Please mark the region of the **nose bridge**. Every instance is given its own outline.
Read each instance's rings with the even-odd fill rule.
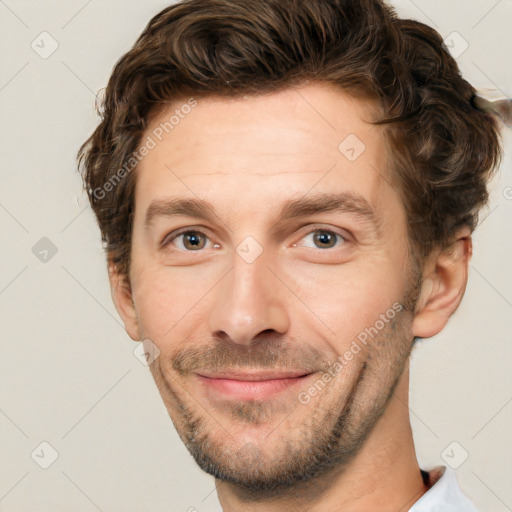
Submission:
[[[233,268],[219,284],[219,291],[216,298],[216,303],[211,313],[209,329],[212,335],[227,335],[233,343],[249,345],[260,332],[267,330],[285,333],[289,326],[289,319],[283,295],[276,288],[278,284],[276,279],[267,267],[268,261],[264,253],[259,254],[255,259],[246,257],[243,242],[233,256]]]

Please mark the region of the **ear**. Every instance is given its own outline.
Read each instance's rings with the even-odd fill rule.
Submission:
[[[468,267],[472,252],[472,245],[471,232],[469,228],[465,227],[457,231],[450,246],[443,250],[434,251],[426,260],[424,269],[422,286],[416,306],[416,311],[412,326],[413,336],[421,338],[426,338],[436,335],[444,328],[450,317],[457,309],[465,292],[468,278]]]
[[[109,261],[108,266],[108,271],[112,298],[116,308],[124,324],[126,332],[135,341],[141,340],[136,312],[128,276],[119,273],[117,266],[113,262]]]

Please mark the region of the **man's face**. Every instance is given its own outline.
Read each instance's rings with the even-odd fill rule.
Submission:
[[[157,143],[138,166],[130,277],[139,339],[150,339],[161,352],[150,368],[176,429],[199,465],[219,478],[253,489],[270,489],[293,484],[350,460],[379,419],[406,363],[412,343],[410,301],[412,285],[403,205],[384,170],[387,155],[381,129],[362,120],[372,120],[372,104],[317,83],[300,89],[241,99],[199,99],[196,107],[182,109],[180,119],[166,136],[161,127],[182,104],[177,103],[153,120],[146,133]],[[190,203],[176,204],[175,200],[209,203],[208,208],[189,210]],[[337,200],[338,208],[325,208]]]

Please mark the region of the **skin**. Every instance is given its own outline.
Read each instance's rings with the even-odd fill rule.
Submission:
[[[425,338],[439,333],[458,306],[465,290],[471,247],[470,231],[464,227],[456,233],[449,251],[436,250],[416,269],[411,263],[404,206],[385,169],[389,156],[381,128],[370,124],[376,105],[324,84],[311,83],[299,89],[240,99],[203,98],[138,165],[130,275],[128,280],[109,267],[113,300],[133,340],[151,340],[161,353],[149,367],[177,431],[200,466],[216,477],[218,496],[224,511],[348,510],[352,512],[408,510],[426,491],[415,455],[408,410],[409,356],[414,336]],[[227,399],[204,386],[196,372],[224,368],[307,368],[314,373],[288,390],[256,400]],[[352,193],[364,198],[374,211],[379,228],[351,211],[312,213],[285,221],[279,214],[284,201],[323,193]],[[183,215],[157,215],[147,227],[144,222],[151,203],[171,197],[208,200],[216,215],[209,220]],[[341,356],[344,367],[304,405],[298,398]],[[385,315],[388,320],[349,360],[344,356],[356,337]],[[366,147],[358,158],[350,162],[337,147],[350,134],[356,134]],[[254,256],[257,245],[244,245],[250,235],[263,251],[250,263],[236,251],[242,246]],[[178,102],[151,120],[146,136],[180,106]],[[386,316],[394,303],[404,307],[391,320]],[[174,237],[181,228],[195,233]]]

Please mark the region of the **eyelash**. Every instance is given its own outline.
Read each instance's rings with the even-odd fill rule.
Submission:
[[[195,229],[192,227],[188,227],[177,231],[177,232],[167,234],[164,238],[161,244],[163,248],[168,246],[179,237],[188,233],[199,234],[204,236],[211,241],[207,233],[199,229]],[[301,240],[307,236],[319,231],[325,233],[333,234],[344,242],[340,245],[343,245],[349,241],[349,237],[345,234],[332,229],[321,226],[315,226],[302,236]],[[324,249],[316,248],[320,250],[335,249],[337,246]],[[191,251],[185,250],[185,252],[200,252],[204,249],[200,249],[196,251]],[[296,247],[296,242],[291,246]]]

